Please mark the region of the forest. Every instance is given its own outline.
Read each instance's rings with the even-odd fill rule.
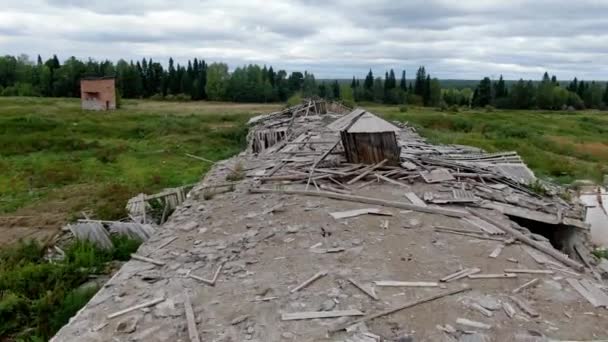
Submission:
[[[473,89],[468,87],[460,89],[431,76],[423,66],[419,67],[412,81],[406,78],[406,70],[402,71],[398,80],[393,69],[375,77],[371,69],[363,80],[353,77],[352,81],[342,80],[317,80],[311,72],[274,70],[272,66],[249,64],[230,70],[226,63],[208,63],[202,59],[195,58],[184,65],[177,64],[170,57],[166,69],[160,62],[144,58],[137,62],[121,60],[115,63],[109,60],[99,61],[91,59],[82,61],[72,56],[61,63],[56,55],[45,61],[39,55],[34,62],[27,55],[13,56],[0,56],[0,96],[9,96],[76,97],[80,96],[79,82],[82,77],[116,76],[118,95],[123,98],[146,98],[160,100],[205,100],[239,102],[283,102],[295,94],[305,97],[316,95],[330,99],[340,99],[347,103],[366,101],[385,104],[439,107],[490,107],[510,109],[542,109],[546,110],[605,109],[608,105],[608,83],[575,79],[571,81],[558,81],[556,76],[545,73],[540,81],[527,80],[505,81],[502,76],[496,82],[485,76]]]

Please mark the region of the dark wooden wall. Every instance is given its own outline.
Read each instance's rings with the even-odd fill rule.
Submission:
[[[400,149],[394,132],[370,133],[348,133],[343,131],[341,134],[342,143],[344,147],[347,160],[352,163],[356,163],[373,164],[378,163],[385,159],[389,160],[388,164],[393,165],[399,165],[400,157]]]

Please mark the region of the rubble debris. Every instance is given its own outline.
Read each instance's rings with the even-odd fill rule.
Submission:
[[[440,279],[441,282],[449,282],[461,279],[480,272],[482,270],[478,268],[466,268],[464,269],[456,272],[446,276]]]
[[[550,274],[548,275],[554,274],[554,272],[550,270],[527,269],[526,269],[505,269],[504,272],[507,273],[515,273],[534,274]]]
[[[67,226],[72,233],[78,240],[87,241],[94,243],[102,248],[107,249],[111,249],[114,247],[112,242],[110,239],[110,235],[108,231],[104,228],[101,222],[97,221],[95,222],[88,222],[84,223],[68,224]]]
[[[491,253],[489,256],[491,258],[497,258],[500,254],[505,246],[504,244],[500,244],[495,247],[495,248]]]
[[[427,297],[417,300],[386,310],[365,317],[349,323],[330,330],[330,332],[335,332],[343,330],[350,326],[363,322],[365,322],[381,317],[409,308],[445,297],[468,291],[472,288],[468,287],[464,287],[462,288],[448,291],[440,293]]]
[[[317,191],[295,190],[265,189],[263,188],[254,188],[249,190],[252,193],[278,193],[294,195],[325,197],[333,199],[350,201],[355,202],[379,205],[429,213],[446,215],[452,217],[461,217],[466,215],[465,212],[448,209],[424,207],[420,207],[402,202],[382,200],[382,199],[361,196],[338,194],[334,193]]]
[[[208,279],[197,276],[190,273],[188,273],[188,277],[195,279],[204,283],[211,286],[215,286],[215,284],[224,265],[220,264],[216,270],[212,278],[213,279]]]
[[[486,279],[505,278],[517,278],[517,274],[511,273],[504,273],[502,274],[473,274],[466,276],[470,279]]]

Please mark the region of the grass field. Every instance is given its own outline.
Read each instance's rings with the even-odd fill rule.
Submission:
[[[25,226],[37,225],[50,227],[59,225],[85,210],[98,219],[117,219],[125,216],[124,205],[129,198],[140,192],[152,193],[162,189],[196,182],[211,165],[186,157],[186,152],[213,160],[221,160],[239,152],[244,146],[246,134],[245,121],[254,113],[264,113],[277,109],[281,105],[207,103],[198,102],[178,103],[147,101],[124,101],[122,108],[112,113],[80,111],[80,99],[33,98],[0,98],[0,225]]]
[[[608,113],[593,111],[571,112],[521,111],[494,110],[490,112],[483,110],[469,110],[456,112],[442,111],[426,108],[408,108],[406,112],[401,112],[399,107],[369,104],[364,107],[391,120],[407,121],[420,129],[420,133],[434,142],[470,145],[482,148],[490,152],[516,150],[537,175],[564,184],[570,183],[577,179],[588,179],[602,183],[603,176],[608,174]]]

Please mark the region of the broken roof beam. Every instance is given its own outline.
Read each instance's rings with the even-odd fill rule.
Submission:
[[[467,213],[460,211],[440,208],[422,207],[403,202],[384,200],[382,199],[360,196],[340,194],[322,191],[292,190],[271,189],[257,188],[253,188],[249,190],[252,193],[256,193],[260,194],[265,193],[277,193],[293,195],[324,197],[332,199],[349,201],[361,203],[372,204],[409,210],[433,214],[439,214],[451,217],[462,217],[467,215]]]

